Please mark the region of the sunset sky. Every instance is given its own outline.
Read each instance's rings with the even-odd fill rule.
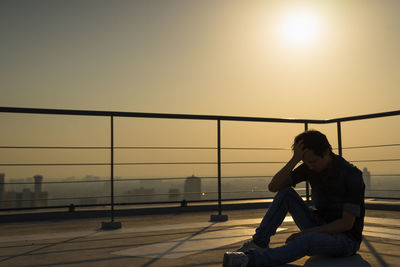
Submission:
[[[0,4],[0,106],[168,113],[225,115],[322,119],[389,111],[400,109],[400,0],[293,1],[181,0],[105,1],[101,0],[47,1],[40,0],[30,1],[2,0]],[[18,120],[10,115],[2,115],[3,135],[2,142],[13,145],[46,144],[59,145],[52,136],[30,142],[30,137],[22,136],[20,131],[31,131],[29,127],[35,125],[30,118]],[[348,132],[348,144],[394,143],[400,134],[398,117],[384,125],[386,140],[372,139],[381,134],[378,128],[367,134],[370,125],[362,125],[353,133]],[[263,144],[249,142],[250,146],[289,146],[293,136],[304,128],[297,124],[290,133],[273,132],[277,141]],[[76,125],[63,130],[79,136],[85,127],[91,128],[86,121],[79,120]],[[213,129],[208,140],[198,145],[215,145],[215,133]],[[329,127],[328,133],[335,143],[335,128]],[[107,133],[103,136],[99,145],[108,144]],[[109,121],[102,121],[98,124],[107,129]],[[16,162],[18,158],[5,158],[4,162]],[[125,144],[137,144],[128,140]],[[95,139],[87,138],[89,143]]]

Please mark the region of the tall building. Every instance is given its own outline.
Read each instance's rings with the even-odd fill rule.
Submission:
[[[363,179],[366,186],[366,189],[369,190],[371,189],[371,174],[365,166],[363,169]]]
[[[13,191],[6,191],[4,195],[4,201],[2,207],[3,208],[16,208],[20,206],[18,206],[20,202],[20,200],[18,203],[18,197],[17,192]]]
[[[41,175],[35,175],[34,178],[34,201],[33,206],[39,206],[39,202],[41,197],[42,190],[42,186],[43,176]]]
[[[25,188],[24,188],[21,194],[19,192],[20,196],[16,198],[19,198],[20,200],[19,207],[24,208],[29,208],[34,206],[35,204],[35,202],[34,193],[29,190],[31,189]]]
[[[39,199],[40,195],[42,191],[42,186],[43,176],[41,175],[35,175],[34,178],[35,182],[34,187],[35,199]]]
[[[0,208],[3,208],[5,203],[3,202],[5,199],[5,190],[4,183],[5,175],[4,173],[0,173]]]
[[[184,188],[184,199],[188,201],[189,200],[200,200],[202,192],[201,191],[201,180],[200,178],[193,175],[191,177],[187,177],[185,181]]]

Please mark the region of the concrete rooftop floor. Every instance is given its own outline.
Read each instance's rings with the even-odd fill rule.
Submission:
[[[229,216],[228,222],[215,223],[209,222],[211,212],[174,213],[166,215],[144,215],[116,218],[123,225],[120,230],[104,231],[100,230],[101,222],[109,220],[104,218],[82,219],[55,221],[4,223],[0,224],[0,266],[222,266],[222,258],[225,251],[233,251],[249,238],[264,214],[266,209],[249,209],[223,212]],[[400,211],[367,210],[364,234],[364,240],[358,254],[349,258],[305,257],[284,266],[400,266]],[[271,247],[282,245],[288,236],[298,229],[291,218],[287,217],[278,232],[271,240]]]

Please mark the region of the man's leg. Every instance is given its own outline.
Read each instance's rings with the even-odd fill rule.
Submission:
[[[293,188],[289,187],[281,190],[277,193],[270,207],[266,213],[255,233],[253,236],[253,240],[258,246],[263,247],[268,246],[271,236],[275,234],[277,229],[282,223],[288,211],[292,216],[295,222],[300,229],[304,229],[324,224],[323,220],[313,213],[307,205]]]
[[[261,253],[257,251],[251,251],[249,255],[250,266],[274,266],[283,264],[294,261],[304,256],[319,255],[344,256],[352,256],[359,248],[358,242],[343,234],[329,235],[315,232],[311,232],[300,236],[287,244],[283,246],[275,248],[268,248]]]

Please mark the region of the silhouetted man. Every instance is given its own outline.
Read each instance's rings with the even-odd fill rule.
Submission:
[[[271,192],[278,192],[271,205],[254,234],[251,240],[245,242],[241,248],[235,252],[225,252],[224,257],[224,266],[274,266],[294,261],[304,256],[317,254],[337,256],[351,256],[357,252],[361,244],[365,213],[364,198],[365,187],[361,171],[341,157],[333,153],[330,145],[325,135],[317,131],[306,131],[297,136],[292,147],[293,155],[286,165],[273,177],[268,187]],[[288,211],[301,231],[288,236],[285,245],[275,248],[269,248],[270,237],[276,233],[276,229],[280,226]],[[315,210],[310,209],[293,188],[297,183],[308,180],[312,188],[312,202]],[[304,161],[299,167],[295,168],[300,161]]]

